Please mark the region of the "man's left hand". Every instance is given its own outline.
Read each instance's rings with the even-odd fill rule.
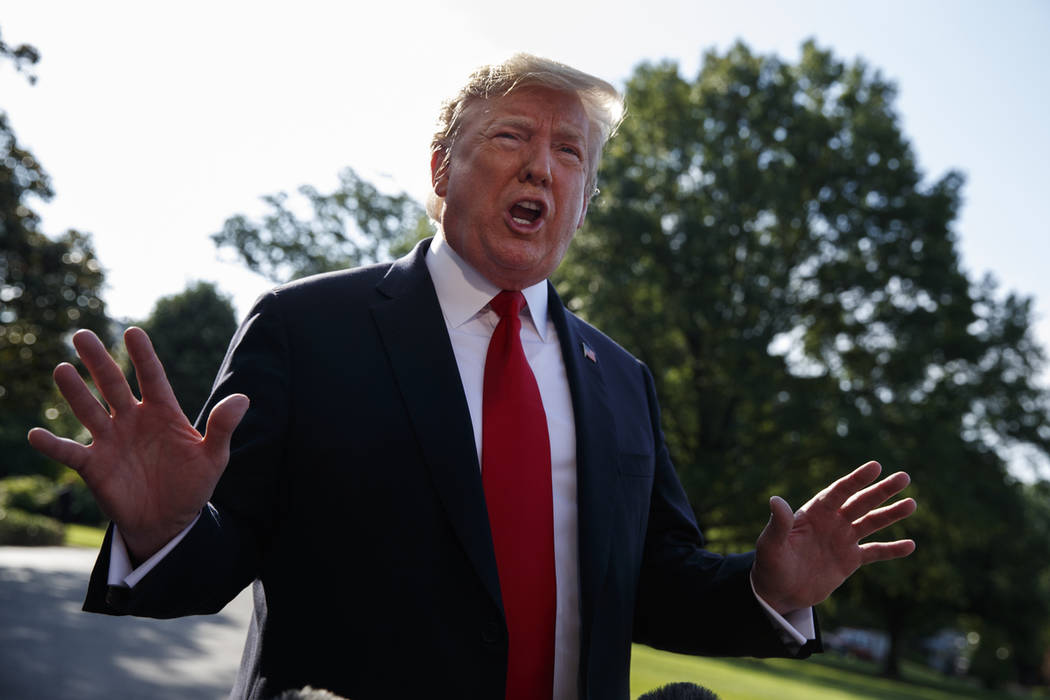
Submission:
[[[882,467],[876,462],[868,462],[821,491],[795,513],[782,498],[775,496],[770,500],[771,519],[758,539],[752,580],[756,593],[775,610],[782,614],[813,606],[823,601],[855,571],[863,564],[908,556],[916,548],[913,540],[861,544],[860,540],[912,514],[917,506],[911,497],[880,508],[883,503],[903,490],[911,481],[905,472],[898,472],[876,483]]]

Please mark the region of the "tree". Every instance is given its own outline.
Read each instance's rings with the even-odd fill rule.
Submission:
[[[1013,295],[1003,298],[989,279],[975,285],[960,268],[953,225],[961,200],[962,176],[952,171],[926,185],[894,111],[895,87],[859,60],[848,66],[808,41],[797,64],[755,55],[739,42],[724,55],[708,52],[696,80],[683,79],[674,63],[642,64],[627,83],[628,119],[606,151],[600,193],[556,278],[565,301],[649,364],[658,384],[668,445],[700,519],[722,549],[748,547],[768,516],[760,494],[780,493],[795,505],[842,471],[875,455],[888,467],[908,466],[921,511],[895,533],[912,528],[921,538],[915,559],[866,568],[842,596],[860,595],[891,633],[893,645],[887,671],[893,673],[906,627],[933,612],[994,614],[977,590],[987,571],[977,567],[998,563],[1011,530],[997,517],[1018,495],[1006,472],[1003,448],[1020,442],[1050,453],[1047,395],[1033,381],[1045,360],[1031,337],[1030,301]]]
[[[1049,678],[1041,678],[1040,665],[1050,648],[1050,588],[1050,569],[1047,565],[1050,544],[1050,483],[1042,482],[1018,489],[1008,507],[999,509],[999,523],[1004,535],[990,540],[983,551],[971,552],[992,566],[976,583],[978,608],[992,612],[972,621],[982,637],[973,660],[975,669],[989,685],[999,685],[1009,681],[1020,681],[1029,685],[1043,685]],[[988,549],[994,550],[994,556],[988,556]],[[1017,581],[1024,581],[1026,585],[1017,585]]]
[[[390,195],[382,193],[372,184],[362,179],[349,167],[340,172],[338,186],[331,194],[323,194],[310,185],[300,186],[299,192],[311,208],[313,220],[302,220],[289,206],[287,194],[283,192],[262,197],[270,210],[260,221],[253,221],[241,213],[226,219],[222,230],[211,237],[217,246],[231,248],[246,266],[278,283],[307,275],[380,261],[396,255],[424,235],[429,235],[429,226],[422,208],[405,193]]]
[[[26,75],[28,81],[31,85],[36,83],[36,76],[32,68],[38,63],[40,56],[39,52],[35,47],[26,44],[22,44],[16,47],[10,46],[0,38],[0,57],[11,59],[13,62],[17,71]]]
[[[72,229],[57,239],[48,238],[39,229],[40,219],[27,203],[32,196],[45,201],[53,196],[49,177],[30,152],[20,146],[4,112],[0,112],[0,452],[5,456],[0,465],[0,475],[53,471],[57,469],[28,446],[26,439],[27,430],[48,420],[54,394],[50,371],[60,362],[74,359],[67,335],[78,328],[90,328],[105,339],[110,337],[109,324],[101,297],[104,275],[88,235]],[[0,56],[12,58],[20,71],[25,72],[39,59],[36,49],[23,45],[13,49],[0,41]]]
[[[673,63],[641,65],[627,84],[629,118],[607,149],[600,194],[555,279],[566,302],[649,364],[658,384],[668,445],[713,549],[749,549],[768,516],[761,495],[782,494],[796,505],[848,468],[877,455],[887,468],[908,467],[921,510],[886,537],[917,533],[921,547],[913,559],[865,568],[834,598],[841,616],[867,616],[889,630],[893,643],[886,671],[894,674],[903,637],[963,616],[988,622],[1007,598],[1032,602],[1030,618],[1000,616],[995,633],[1022,640],[1047,620],[1032,579],[1046,591],[1047,540],[1027,536],[1026,520],[1009,516],[1024,500],[1006,470],[1005,450],[1020,443],[1050,453],[1050,400],[1033,381],[1046,362],[1031,334],[1031,300],[1000,293],[992,280],[971,281],[960,267],[953,225],[961,200],[963,177],[954,171],[926,183],[894,111],[895,87],[859,60],[846,65],[808,41],[796,65],[734,46],[723,56],[710,51],[696,80],[683,79]],[[379,198],[377,210],[359,208],[374,192],[344,173],[347,183],[330,196],[301,189],[313,206],[315,221],[302,222],[288,209],[284,194],[266,198],[274,212],[256,224],[234,216],[214,240],[234,248],[249,267],[277,279],[379,259],[392,240],[419,236],[424,227],[412,227],[412,208]],[[381,217],[388,225],[372,229],[354,218],[362,213]]]
[[[150,316],[140,325],[149,335],[162,362],[173,390],[185,414],[192,420],[197,416],[208,398],[215,375],[220,366],[231,338],[237,327],[236,314],[230,299],[218,291],[214,284],[207,282],[197,282],[179,294],[163,297],[156,302]],[[137,391],[134,373],[129,370],[129,380]]]

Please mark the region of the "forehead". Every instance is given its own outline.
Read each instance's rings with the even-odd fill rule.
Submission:
[[[575,92],[539,86],[525,86],[499,97],[478,100],[470,105],[464,115],[464,127],[483,129],[492,124],[505,121],[518,122],[538,128],[550,128],[557,134],[587,140],[591,125],[582,101]]]

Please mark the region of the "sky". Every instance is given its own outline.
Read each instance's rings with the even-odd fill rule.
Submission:
[[[539,0],[522,6],[473,0],[422,2],[179,2],[0,0],[0,31],[6,44],[32,43],[42,54],[33,87],[6,62],[0,65],[0,101],[20,141],[49,172],[56,195],[50,203],[30,202],[51,236],[71,228],[91,232],[109,283],[104,295],[111,316],[144,319],[159,297],[180,292],[194,280],[211,280],[231,296],[240,315],[269,284],[218,252],[209,237],[233,213],[259,214],[261,196],[311,183],[323,191],[334,186],[339,169],[350,166],[388,191],[404,190],[422,202],[429,187],[428,146],[438,106],[474,67],[522,50],[557,59],[621,85],[640,62],[673,59],[690,79],[697,74],[703,52],[744,40],[755,52],[795,60],[804,39],[812,38],[843,60],[861,58],[897,84],[900,120],[928,183],[954,168],[966,174],[965,203],[956,224],[964,265],[974,279],[991,272],[1006,290],[1034,297],[1037,337],[1050,348],[1050,280],[1044,261],[1050,251],[1050,226],[1046,217],[1050,136],[1045,120],[1050,111],[1050,3],[1040,0],[1010,0],[1002,3],[887,0],[879,3],[718,1],[578,2]]]

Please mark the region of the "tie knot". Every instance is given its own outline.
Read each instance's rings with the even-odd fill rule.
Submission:
[[[490,307],[499,315],[501,319],[509,316],[513,318],[518,316],[525,304],[525,299],[520,291],[503,290],[490,301]]]

